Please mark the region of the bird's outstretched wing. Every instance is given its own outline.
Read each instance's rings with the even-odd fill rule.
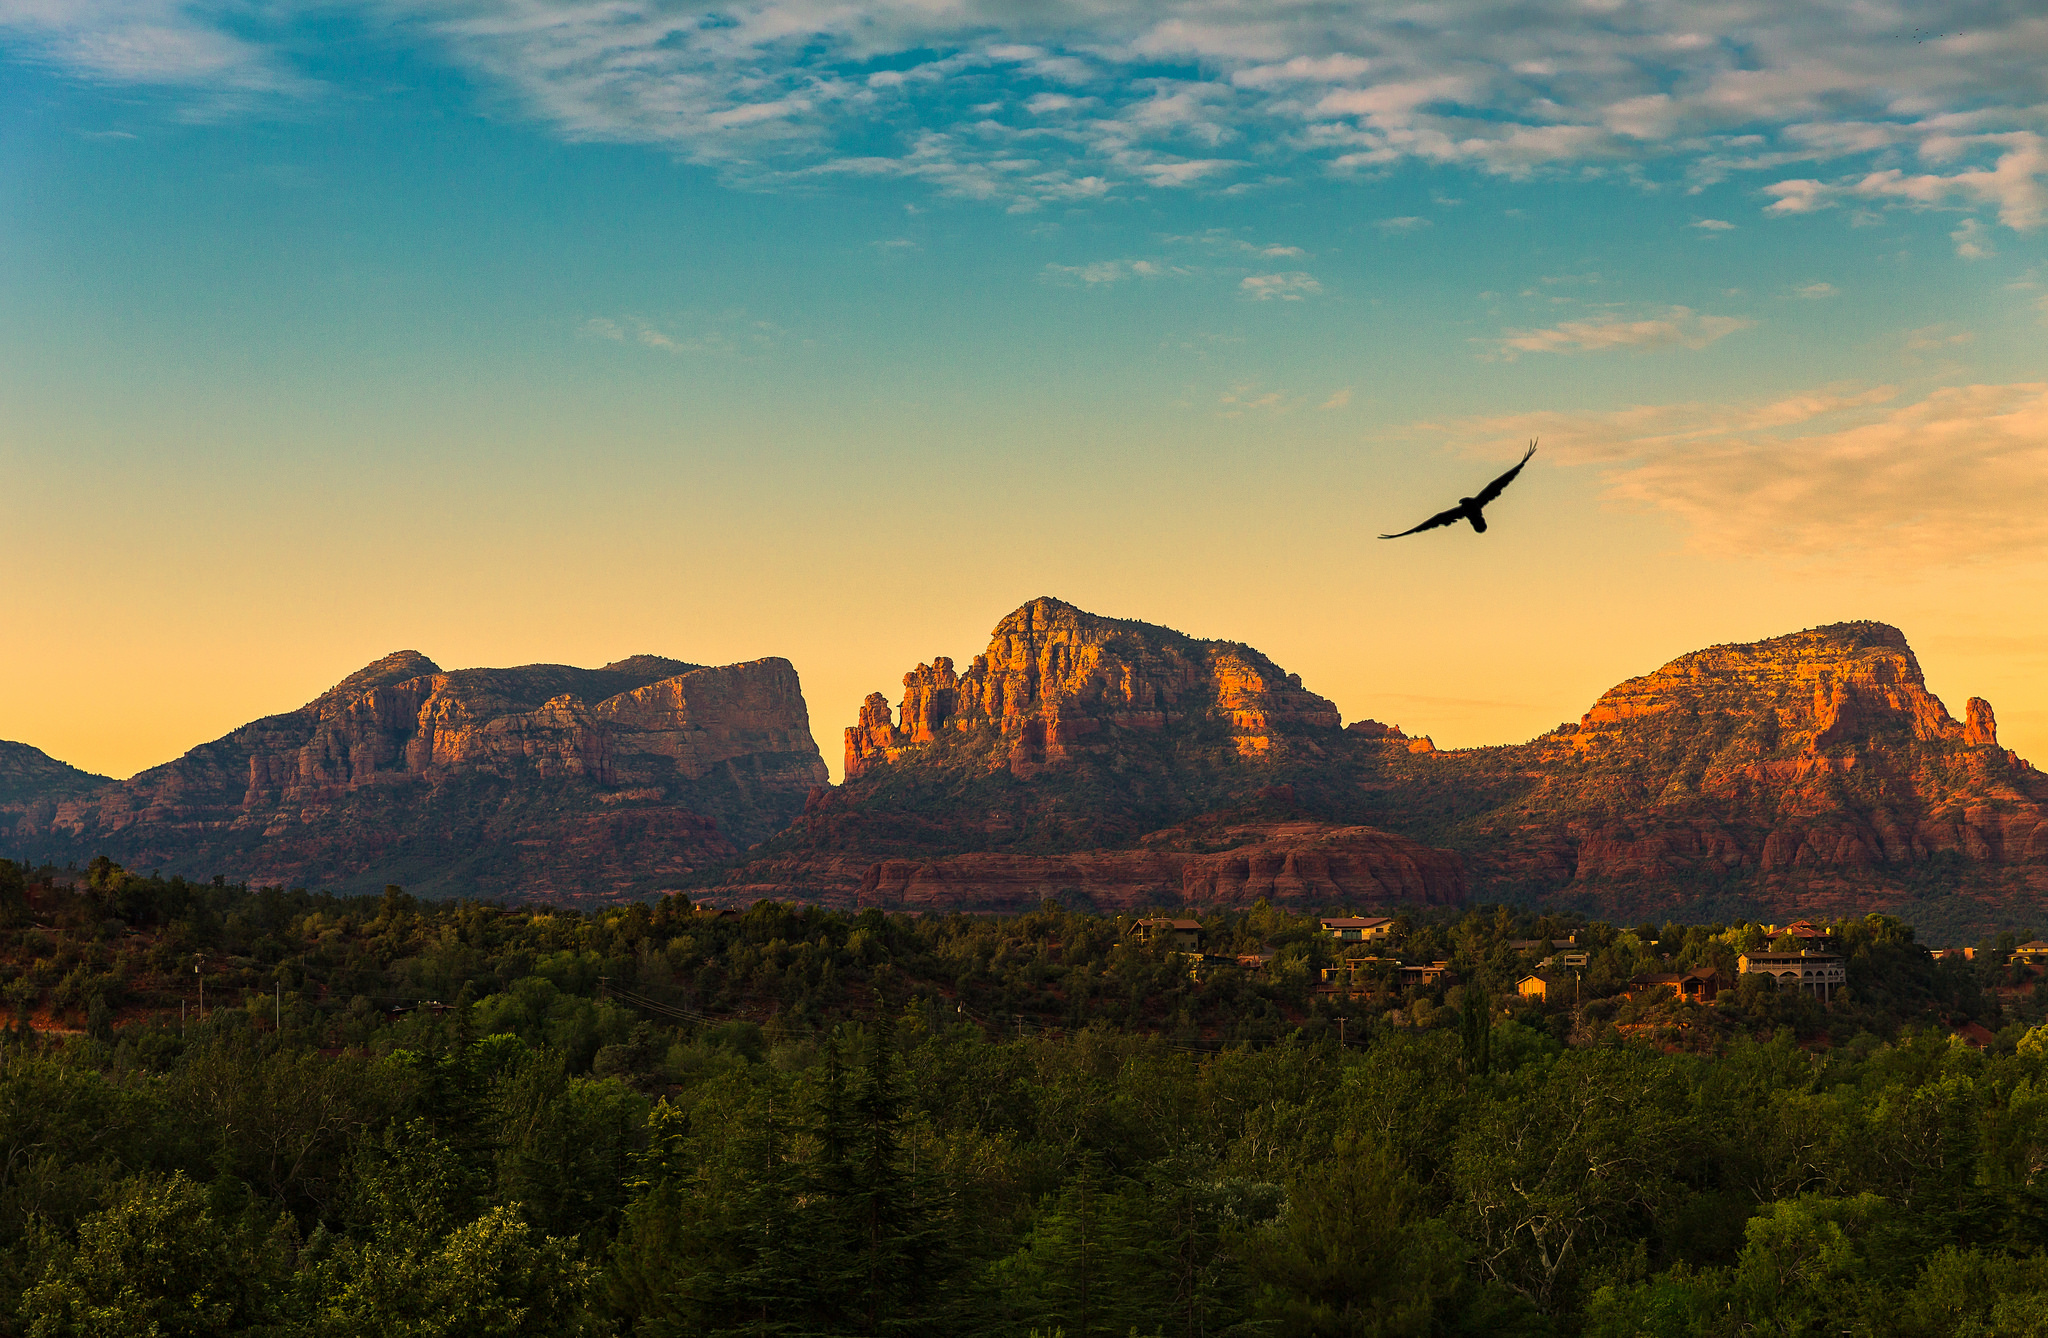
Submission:
[[[1383,534],[1378,537],[1384,539],[1397,538],[1454,523],[1466,517],[1465,508],[1461,505],[1437,514],[1409,530],[1394,534]]]
[[[1496,499],[1513,480],[1533,455],[1536,448],[1536,442],[1532,441],[1522,460],[1515,466],[1488,484],[1472,501],[1482,507]]]

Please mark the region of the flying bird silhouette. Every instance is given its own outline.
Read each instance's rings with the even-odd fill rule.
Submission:
[[[1536,442],[1532,441],[1522,460],[1491,482],[1475,496],[1461,498],[1458,506],[1439,513],[1409,530],[1394,534],[1381,534],[1380,539],[1392,539],[1452,524],[1462,519],[1469,521],[1476,532],[1484,533],[1487,529],[1482,509],[1496,499],[1520,472],[1536,449]]]

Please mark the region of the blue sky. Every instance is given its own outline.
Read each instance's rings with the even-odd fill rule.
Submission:
[[[1463,745],[1524,737],[1581,711],[1599,689],[1696,646],[1862,616],[1904,625],[1949,705],[1988,695],[2020,750],[2048,754],[2048,521],[2047,18],[2022,5],[1005,5],[489,0],[445,4],[0,0],[0,488],[52,539],[15,550],[0,615],[66,652],[0,668],[0,734],[121,775],[318,689],[400,644],[452,664],[605,660],[645,650],[706,662],[782,653],[799,664],[828,759],[862,696],[931,654],[972,655],[1000,614],[1037,593],[1257,644],[1343,707]],[[1477,485],[1533,435],[1545,446],[1490,535],[1378,542]]]

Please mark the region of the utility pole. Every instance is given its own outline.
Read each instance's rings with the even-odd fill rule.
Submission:
[[[275,998],[275,1029],[281,1033],[281,980],[274,980]]]
[[[1348,1017],[1340,1015],[1338,1019],[1340,1026],[1340,1052],[1346,1046],[1345,1035],[1345,1026],[1348,1021]]]
[[[203,1020],[205,1014],[203,973],[201,969],[202,963],[201,959],[195,957],[194,971],[198,981],[198,988],[199,996],[198,1009]]]

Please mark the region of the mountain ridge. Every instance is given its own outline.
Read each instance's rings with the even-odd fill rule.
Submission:
[[[399,651],[366,665],[300,709],[254,720],[173,760],[84,795],[42,795],[12,805],[14,846],[35,858],[81,858],[102,852],[135,865],[274,882],[367,887],[386,877],[432,891],[529,896],[617,895],[660,886],[782,827],[825,776],[794,667],[779,657],[715,667],[643,654],[594,670],[559,664],[447,671],[416,651]]]
[[[848,780],[719,881],[769,895],[779,887],[845,896],[858,866],[862,898],[892,887],[957,885],[965,902],[987,902],[1006,880],[1088,896],[1085,853],[1116,883],[1111,854],[1135,850],[1172,824],[1237,809],[1278,788],[1294,797],[1285,819],[1376,829],[1460,858],[1471,894],[1647,913],[1695,903],[1827,911],[1966,893],[1958,914],[1987,915],[2000,898],[2048,904],[2048,779],[1998,743],[1992,706],[1972,697],[1959,721],[1930,692],[1903,631],[1871,620],[1830,624],[1760,641],[1707,646],[1609,688],[1578,719],[1526,743],[1446,751],[1370,720],[1341,729],[1335,708],[1256,651],[1036,599],[1005,618],[964,674],[941,656],[906,673],[899,707],[872,693],[845,734]],[[992,873],[994,856],[1023,862],[1023,879]],[[1240,823],[1234,830],[1248,851],[1265,838]],[[1162,903],[1180,895],[1168,879],[1157,879]]]

